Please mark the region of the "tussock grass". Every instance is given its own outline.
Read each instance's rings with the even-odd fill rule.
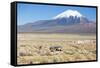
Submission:
[[[18,43],[17,48],[18,52],[17,57],[18,55],[17,59],[18,61],[16,62],[20,65],[21,64],[31,64],[46,63],[53,63],[62,62],[77,61],[81,61],[96,60],[96,36],[94,35],[82,36],[84,35],[77,35],[61,34],[38,34],[26,33],[22,34],[24,33],[20,34],[22,33],[18,34]],[[55,47],[58,46],[58,49],[54,49],[53,52],[50,50],[50,47]],[[61,50],[59,50],[59,47],[61,47]]]

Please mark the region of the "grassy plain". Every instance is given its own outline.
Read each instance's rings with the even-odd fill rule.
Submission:
[[[48,63],[55,63],[62,62],[83,61],[96,60],[96,35],[83,35],[79,34],[81,35],[73,34],[56,34],[58,33],[52,34],[54,33],[50,34],[44,34],[40,33],[42,34],[36,33],[18,33],[17,40],[18,38],[17,47],[17,62],[19,65],[22,64],[33,64]],[[60,51],[56,51],[56,50],[52,52],[49,48],[54,46],[58,46],[62,47],[62,50]]]

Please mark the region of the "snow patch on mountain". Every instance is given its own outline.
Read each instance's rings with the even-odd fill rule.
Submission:
[[[77,11],[75,10],[67,10],[63,12],[54,17],[54,19],[61,18],[62,18],[65,17],[63,18],[72,16],[75,17],[83,17],[83,15]]]

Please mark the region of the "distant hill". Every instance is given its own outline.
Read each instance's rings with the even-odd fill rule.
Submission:
[[[96,23],[87,19],[87,18],[78,12],[79,11],[73,10],[68,10],[64,12],[59,14],[52,19],[50,20],[40,20],[32,23],[28,23],[23,25],[19,25],[18,28],[18,32],[38,32],[53,33],[96,33]]]

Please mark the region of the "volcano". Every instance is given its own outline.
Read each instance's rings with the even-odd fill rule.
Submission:
[[[36,33],[34,32],[43,33],[96,33],[96,22],[94,22],[90,20],[85,16],[83,15],[79,12],[75,10],[67,10],[57,15],[51,19],[49,20],[40,20],[35,22],[29,23],[22,25],[20,25],[16,28],[18,28],[18,32],[29,32]]]

